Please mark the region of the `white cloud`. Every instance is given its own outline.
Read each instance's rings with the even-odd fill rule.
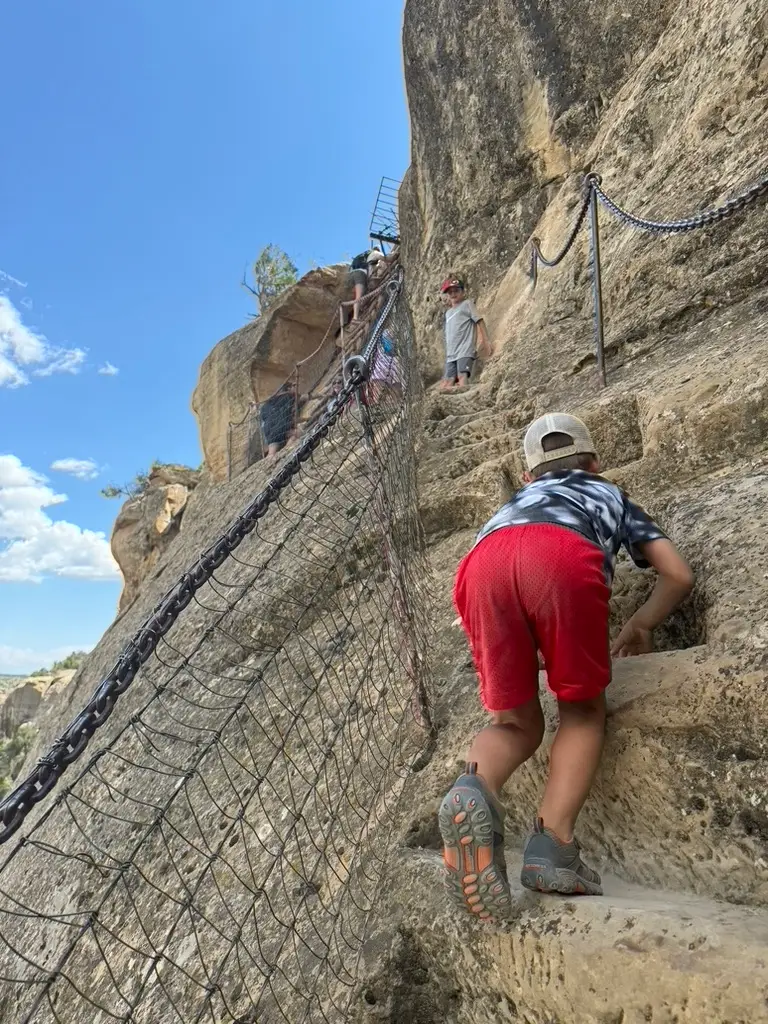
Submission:
[[[27,283],[23,282],[4,271],[0,269],[0,279],[8,282],[22,289],[27,287]]]
[[[0,673],[8,675],[25,675],[44,667],[50,667],[54,662],[62,660],[75,650],[90,650],[92,645],[74,643],[66,646],[39,649],[23,648],[4,645],[0,645]]]
[[[98,369],[97,374],[107,376],[114,376],[119,373],[119,369],[109,362],[106,362],[103,366]]]
[[[47,343],[44,337],[36,333],[24,325],[20,314],[8,297],[0,294],[0,343],[3,347],[4,351],[20,364],[25,365],[44,361]]]
[[[86,352],[78,348],[68,350],[49,350],[50,361],[43,367],[32,372],[38,377],[47,377],[57,373],[77,374],[85,360]]]
[[[41,378],[56,373],[78,373],[85,359],[86,352],[79,348],[65,349],[52,346],[45,337],[24,324],[21,314],[6,294],[0,294],[0,386],[16,387],[28,384],[29,380],[24,368],[34,366],[33,374]]]
[[[91,459],[85,459],[65,458],[56,460],[51,464],[50,468],[52,471],[66,473],[82,480],[91,480],[96,478],[99,474],[99,468],[95,461]]]
[[[32,310],[34,304],[32,299],[27,296],[21,297],[20,304],[22,306],[28,310]]]
[[[27,377],[8,359],[0,351],[0,387],[5,387],[14,388],[28,383]]]
[[[53,521],[44,510],[67,501],[66,495],[54,492],[45,477],[22,464],[15,455],[0,455],[0,582],[42,582],[45,576],[53,576],[97,580],[115,580],[120,578],[118,568],[111,554],[109,543],[103,533],[81,528],[67,521]]]

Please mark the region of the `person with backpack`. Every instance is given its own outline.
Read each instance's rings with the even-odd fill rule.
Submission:
[[[360,303],[367,290],[369,273],[375,268],[380,261],[388,259],[379,249],[371,249],[359,254],[351,261],[350,270],[346,281],[354,287],[353,321],[358,321],[360,317]]]

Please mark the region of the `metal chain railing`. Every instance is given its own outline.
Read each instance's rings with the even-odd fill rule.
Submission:
[[[113,667],[95,691],[86,705],[37,763],[29,775],[0,802],[0,844],[6,842],[18,829],[32,810],[54,787],[67,768],[83,753],[94,733],[106,723],[114,710],[120,696],[127,691],[141,667],[150,657],[176,620],[214,573],[252,531],[322,442],[346,408],[348,401],[360,391],[367,379],[367,359],[374,347],[369,343],[364,356],[351,359],[345,373],[342,387],[312,431],[304,438],[263,489],[215,542],[185,571],[128,643]],[[402,287],[403,273],[399,270],[388,284],[390,295],[374,326],[371,339],[378,337]]]
[[[565,243],[557,255],[550,259],[546,258],[541,251],[539,239],[535,236],[531,239],[531,254],[530,275],[533,281],[534,289],[538,278],[538,263],[548,268],[553,268],[563,261],[570,251],[581,229],[590,206],[591,196],[591,190],[587,185],[587,179],[585,179],[582,203],[571,231]]]
[[[768,193],[768,173],[746,189],[719,206],[683,219],[668,221],[656,221],[636,216],[625,210],[602,190],[602,178],[596,174],[591,174],[587,179],[602,205],[612,214],[629,226],[639,230],[658,234],[687,232],[719,223],[740,212],[752,203]]]
[[[590,266],[593,289],[594,328],[597,366],[603,387],[607,384],[605,357],[602,282],[598,209],[600,204],[627,227],[654,234],[679,234],[721,223],[739,213],[768,194],[768,174],[764,174],[751,185],[719,206],[688,217],[675,220],[661,221],[638,216],[627,211],[603,190],[601,176],[595,172],[585,176],[582,187],[583,199],[569,236],[558,254],[550,260],[542,255],[540,240],[534,235],[531,240],[530,275],[535,290],[539,264],[551,268],[561,263],[571,250],[589,212]]]

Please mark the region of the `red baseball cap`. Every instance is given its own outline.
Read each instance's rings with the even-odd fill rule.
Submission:
[[[453,287],[457,287],[463,289],[464,285],[460,279],[456,278],[447,278],[441,285],[440,289],[442,294],[446,292]]]

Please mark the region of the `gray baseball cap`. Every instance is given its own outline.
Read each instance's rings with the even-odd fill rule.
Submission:
[[[524,450],[528,469],[532,470],[545,463],[578,454],[595,454],[596,450],[588,429],[582,421],[573,415],[562,413],[550,413],[538,418],[529,426],[524,439]],[[572,440],[570,445],[545,452],[542,443],[545,437],[554,433],[566,434]]]

